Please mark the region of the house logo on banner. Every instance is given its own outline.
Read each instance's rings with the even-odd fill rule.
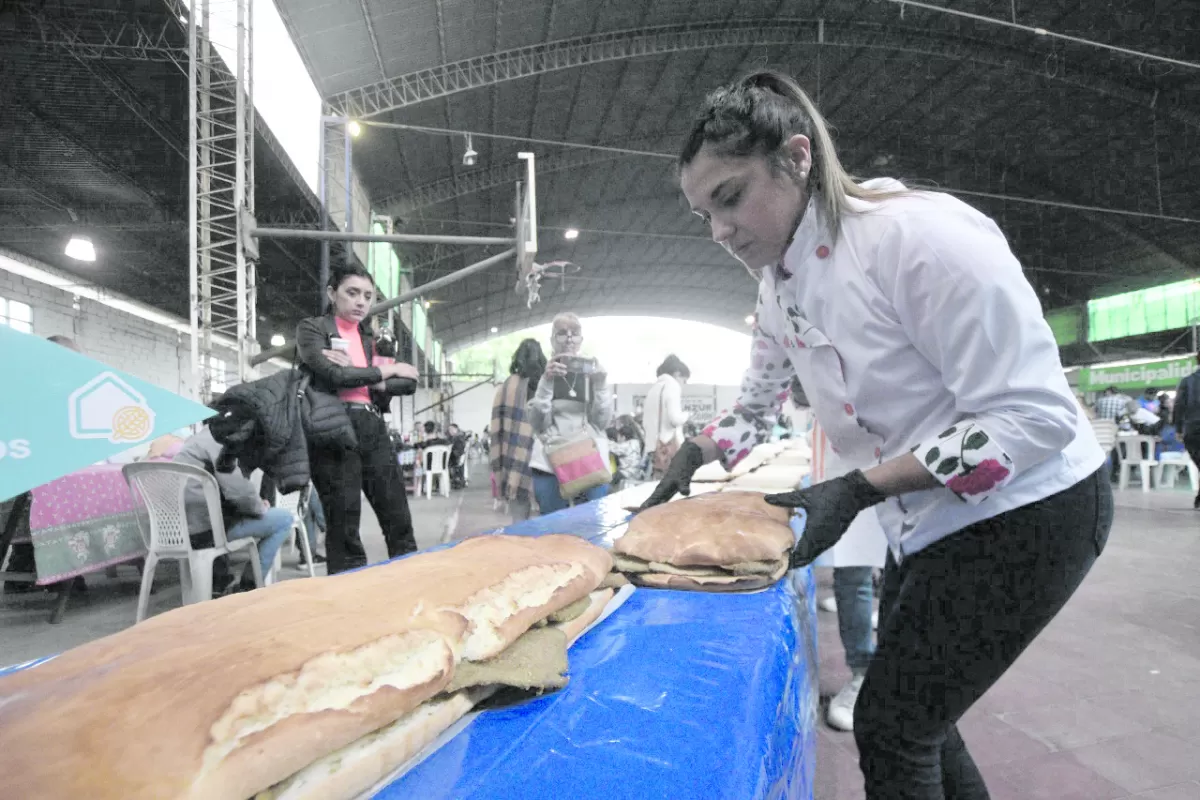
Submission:
[[[111,442],[125,442],[132,445],[146,440],[154,429],[154,412],[147,404],[144,397],[112,372],[105,372],[93,379],[69,396],[69,428],[71,436],[76,439],[106,439]]]
[[[0,500],[5,500],[53,480],[105,460],[130,448],[212,416],[212,409],[118,371],[92,359],[44,339],[0,325],[0,373],[6,377],[5,391],[0,394]]]

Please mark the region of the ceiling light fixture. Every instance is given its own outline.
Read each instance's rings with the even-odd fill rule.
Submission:
[[[92,262],[96,261],[96,252],[93,243],[88,236],[73,235],[67,244],[64,251],[67,256],[79,261]]]
[[[494,334],[498,333],[498,327],[494,326],[493,325],[490,329],[490,333]]]
[[[271,347],[279,347],[285,345],[285,337],[281,334],[273,334],[270,340]]]
[[[427,300],[425,301],[424,302],[424,308],[428,310],[431,306],[431,301]]]
[[[466,134],[466,150],[463,156],[462,162],[464,166],[475,166],[477,160],[478,154],[473,148],[471,134]]]
[[[578,229],[570,228],[564,232],[564,238],[568,240],[576,240],[581,232]]]
[[[354,120],[350,120],[347,125],[347,131],[352,138],[358,138],[362,132],[362,127],[358,121]]]
[[[745,317],[745,324],[753,326],[755,322],[755,315],[749,315]]]

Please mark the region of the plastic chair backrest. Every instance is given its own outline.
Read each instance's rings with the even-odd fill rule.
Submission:
[[[448,471],[448,464],[450,453],[450,447],[446,445],[433,445],[424,449],[424,453],[423,460],[426,471],[437,473]]]
[[[1117,426],[1114,420],[1091,420],[1091,425],[1098,441],[1100,445],[1106,454],[1112,450],[1115,444],[1117,436]]]
[[[1123,463],[1137,464],[1142,463],[1151,463],[1155,462],[1154,445],[1154,437],[1135,435],[1117,437],[1118,449]]]
[[[185,464],[157,462],[141,462],[122,466],[122,473],[130,487],[140,495],[146,505],[149,521],[149,533],[143,532],[148,549],[161,555],[171,553],[185,555],[192,550],[185,508],[186,491],[191,481],[199,481],[205,497],[215,547],[222,548],[227,546],[218,485],[214,477],[201,468]]]
[[[276,503],[277,507],[291,512],[297,516],[301,515],[304,504],[303,502],[307,497],[311,487],[307,484],[298,491],[287,494],[278,493],[276,497]]]

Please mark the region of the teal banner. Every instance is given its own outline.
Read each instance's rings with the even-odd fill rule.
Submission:
[[[108,367],[99,362],[42,338],[0,326],[0,372],[6,383],[0,393],[0,501],[8,498],[213,415],[212,411],[205,406]]]

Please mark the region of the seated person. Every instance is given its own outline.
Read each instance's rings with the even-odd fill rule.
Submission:
[[[431,419],[423,424],[423,430],[424,434],[419,444],[419,447],[444,446],[450,445],[450,441],[443,437],[437,435],[437,425]]]
[[[221,472],[217,467],[222,448],[206,426],[187,440],[173,461],[199,467],[215,477],[220,491],[222,512],[227,539],[231,541],[248,537],[256,539],[263,577],[267,575],[283,542],[287,539],[293,526],[293,514],[285,509],[272,508],[241,469],[235,466],[231,471]],[[205,533],[211,537],[212,526],[202,488],[196,481],[190,481],[185,496],[185,508],[189,530],[195,546],[198,535],[203,542]],[[240,589],[254,588],[252,579],[243,578]]]

